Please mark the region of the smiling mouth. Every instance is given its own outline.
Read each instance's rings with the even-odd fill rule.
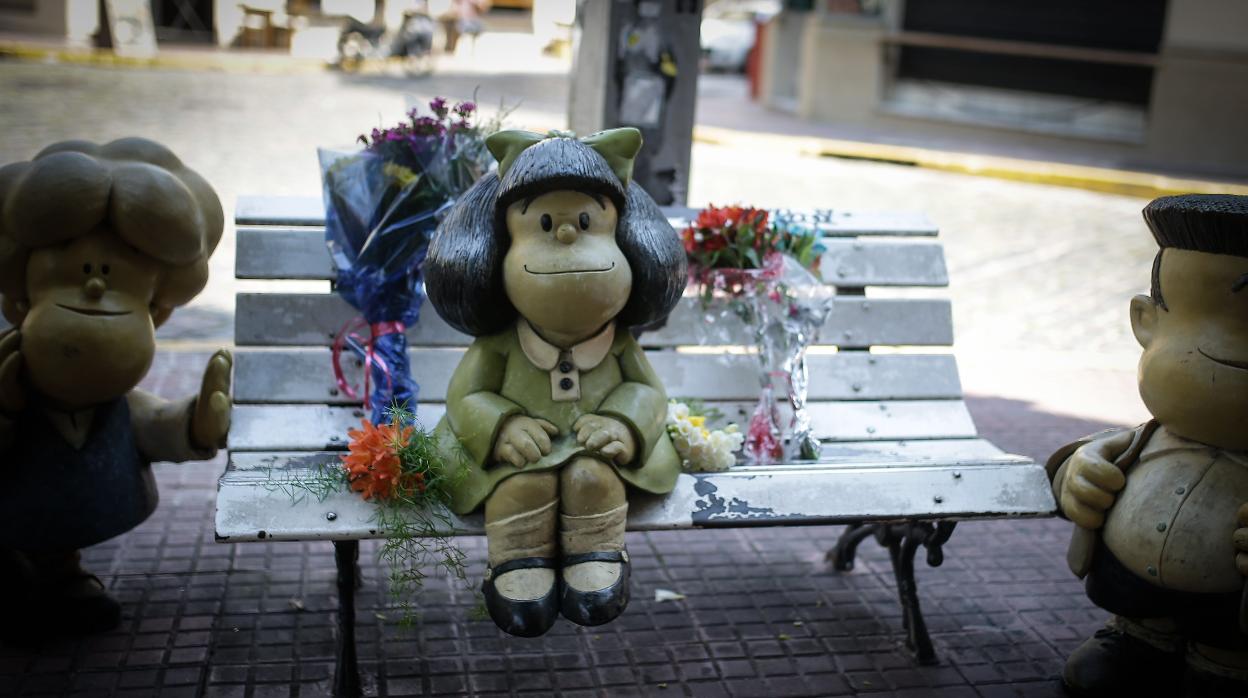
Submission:
[[[590,273],[598,273],[607,272],[613,270],[615,266],[614,261],[608,267],[599,269],[578,269],[562,271],[533,271],[524,265],[524,270],[528,273],[536,275],[556,275],[567,274]]]
[[[1248,361],[1236,361],[1224,359],[1220,359],[1212,356],[1203,350],[1197,347],[1198,352],[1206,358],[1216,363],[1233,368],[1241,370],[1248,370]]]
[[[90,316],[100,316],[109,317],[126,315],[130,314],[129,311],[110,311],[95,309],[79,308],[57,303],[58,307],[80,314]]]

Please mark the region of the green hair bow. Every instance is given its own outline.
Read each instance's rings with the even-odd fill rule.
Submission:
[[[623,127],[601,131],[579,140],[602,155],[621,182],[627,187],[632,176],[634,160],[642,145],[642,137],[638,128]],[[551,130],[546,135],[522,130],[507,130],[494,133],[485,139],[486,145],[499,164],[498,169],[500,177],[504,176],[521,152],[535,144],[550,138],[575,138],[575,134],[569,131]]]

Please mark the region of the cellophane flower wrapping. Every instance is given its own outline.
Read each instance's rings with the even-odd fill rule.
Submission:
[[[822,282],[818,274],[818,231],[784,220],[769,222],[765,212],[737,207],[718,209],[711,207],[685,233],[686,249],[690,252],[692,280],[700,293],[703,322],[698,323],[703,344],[722,346],[737,345],[743,333],[754,340],[761,393],[745,434],[745,453],[754,464],[818,458],[819,448],[806,407],[809,378],[805,357],[807,348],[814,343],[831,309],[836,289]]]
[[[366,337],[343,330],[338,340],[364,362],[371,393],[363,396],[374,424],[389,422],[388,409],[395,405],[414,415],[420,390],[410,374],[405,330],[418,322],[423,298],[420,267],[437,226],[454,201],[494,164],[484,144],[484,129],[470,123],[476,106],[468,102],[449,107],[443,98],[432,100],[429,114],[423,116],[415,109],[408,114],[409,121],[387,130],[374,129],[370,136],[360,136],[365,149],[354,152],[319,149],[326,217],[326,241],[337,275],[334,287],[338,294],[358,311],[368,330]]]

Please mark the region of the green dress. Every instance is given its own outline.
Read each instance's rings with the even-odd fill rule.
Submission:
[[[611,463],[625,482],[644,491],[661,494],[672,491],[680,471],[679,460],[665,428],[667,401],[664,389],[635,339],[627,332],[616,332],[602,358],[591,367],[578,358],[576,370],[567,374],[579,381],[579,396],[572,400],[566,393],[555,400],[562,370],[571,356],[565,352],[554,368],[536,366],[521,345],[521,332],[529,332],[528,346],[532,348],[531,329],[518,325],[503,332],[474,340],[453,374],[447,392],[447,412],[435,430],[447,460],[466,458],[468,471],[452,493],[452,509],[464,515],[482,504],[501,480],[518,473],[557,469],[581,454],[599,457],[577,442],[572,426],[582,415],[593,414],[615,418],[630,428],[637,446],[634,462],[621,466]],[[519,414],[551,421],[558,429],[549,454],[522,469],[490,460],[497,435],[506,418]]]

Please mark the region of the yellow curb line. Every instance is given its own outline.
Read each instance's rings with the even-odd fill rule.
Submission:
[[[1248,195],[1248,185],[1173,177],[1151,173],[1004,157],[940,151],[921,148],[810,137],[748,132],[709,126],[695,126],[694,141],[770,151],[782,150],[799,154],[865,160],[907,165],[948,172],[1067,187],[1145,198],[1186,193],[1210,193]]]
[[[190,53],[159,53],[151,57],[120,56],[107,49],[79,49],[38,46],[0,40],[0,57],[36,62],[54,62],[79,65],[137,68],[168,68],[186,70],[209,70],[234,73],[290,74],[326,71],[324,62],[313,59],[296,59],[280,56],[241,53],[227,54],[221,53],[198,55]]]

